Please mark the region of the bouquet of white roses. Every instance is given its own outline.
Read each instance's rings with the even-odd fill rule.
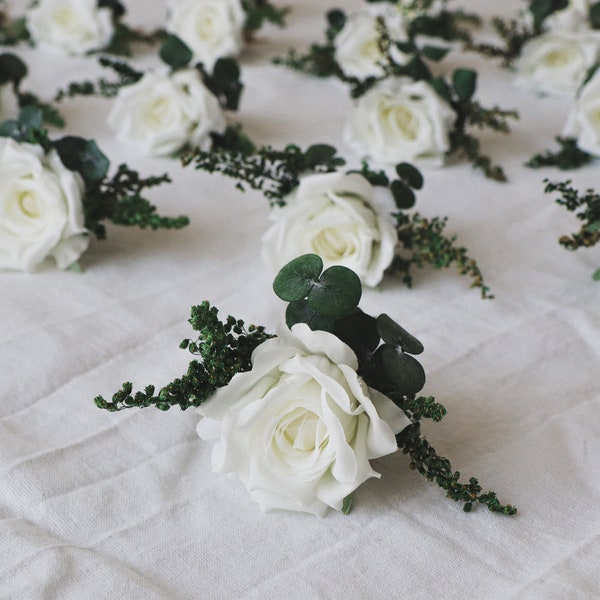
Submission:
[[[21,110],[18,119],[10,119],[0,124],[0,246],[0,269],[34,271],[49,257],[62,269],[78,267],[77,261],[89,245],[90,233],[102,240],[106,234],[104,220],[120,225],[157,228],[180,228],[188,224],[187,217],[168,218],[157,215],[155,207],[141,195],[143,190],[170,181],[167,175],[142,179],[125,165],[121,165],[112,177],[108,176],[109,161],[94,141],[72,136],[51,140],[42,126],[43,119],[41,110],[33,105]]]
[[[175,405],[185,409],[194,406],[202,417],[196,430],[202,439],[213,442],[212,461],[214,472],[235,474],[263,510],[282,509],[324,515],[329,508],[349,512],[353,493],[369,477],[380,477],[369,461],[402,449],[410,458],[410,466],[438,484],[454,500],[464,502],[464,511],[471,511],[474,502],[484,503],[492,511],[510,515],[517,513],[513,506],[500,504],[494,492],[484,492],[475,477],[463,484],[447,459],[440,457],[420,433],[419,424],[424,417],[439,421],[446,410],[431,397],[416,396],[425,384],[425,372],[415,356],[424,351],[421,343],[385,313],[373,318],[358,308],[362,290],[357,274],[340,265],[324,270],[320,257],[310,254],[297,258],[282,268],[272,285],[278,297],[289,303],[286,313],[286,326],[276,335],[268,334],[263,327],[245,327],[244,322],[229,316],[224,323],[217,318],[217,310],[206,302],[192,308],[191,325],[200,334],[196,340],[186,339],[180,345],[199,357],[190,363],[187,373],[156,392],[154,385],[132,395],[132,383],[125,383],[109,402],[101,396],[94,398],[97,407],[111,411],[153,405],[164,411]]]

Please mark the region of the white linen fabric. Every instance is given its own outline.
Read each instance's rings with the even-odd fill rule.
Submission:
[[[169,171],[175,182],[152,193],[163,214],[189,214],[193,223],[182,232],[149,232],[110,227],[107,241],[93,243],[81,260],[83,274],[48,269],[36,274],[0,272],[0,598],[13,600],[105,598],[150,599],[357,599],[400,598],[582,600],[598,597],[600,586],[600,413],[600,285],[590,275],[600,264],[600,248],[567,253],[556,240],[579,226],[544,190],[543,178],[571,179],[579,189],[598,186],[597,163],[572,173],[527,170],[522,163],[534,153],[551,146],[570,109],[568,99],[535,99],[512,86],[513,74],[473,55],[452,55],[451,66],[474,65],[480,71],[478,99],[521,111],[510,137],[483,135],[484,149],[505,165],[510,182],[494,183],[461,162],[425,172],[426,184],[417,197],[417,209],[426,216],[449,215],[448,228],[478,261],[496,297],[485,301],[453,272],[419,271],[411,291],[394,279],[385,280],[380,291],[365,290],[361,306],[369,313],[388,312],[426,345],[422,360],[429,378],[423,392],[433,395],[449,409],[442,424],[424,426],[429,441],[466,476],[474,475],[520,509],[514,518],[493,515],[481,506],[468,515],[433,484],[408,469],[408,459],[399,452],[373,462],[382,479],[368,481],[358,489],[350,517],[334,511],[322,518],[291,512],[261,513],[240,483],[211,472],[211,445],[197,438],[195,412],[141,410],[112,414],[98,410],[91,401],[96,394],[110,395],[123,381],[160,386],[186,371],[189,353],[177,349],[180,339],[190,336],[189,307],[206,299],[228,314],[276,329],[285,307],[271,292],[271,278],[260,258],[260,234],[268,228],[268,202],[258,193],[239,194],[231,181],[182,168],[177,161],[141,157],[117,143],[103,123],[111,102],[84,98],[63,103],[69,133],[95,138],[116,167],[122,161],[148,175]],[[323,28],[325,6],[318,0],[287,0],[292,9],[287,29],[266,28],[241,58],[246,88],[238,117],[255,140],[272,144],[330,142],[357,167],[359,163],[342,141],[342,131],[351,103],[340,83],[306,77],[268,63],[288,47],[305,48]],[[58,86],[102,72],[93,57],[57,60],[33,48],[16,48],[31,67],[26,87],[50,98]],[[164,5],[130,0],[128,23],[153,27],[162,24]],[[520,0],[497,4],[465,0],[461,5],[489,17],[502,9],[509,16],[521,7]],[[156,57],[148,50],[135,64],[156,66]],[[346,2],[348,10],[360,8],[358,0]]]

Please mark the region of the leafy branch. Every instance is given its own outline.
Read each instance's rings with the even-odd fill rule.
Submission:
[[[187,373],[160,389],[156,395],[156,387],[151,385],[132,395],[133,387],[129,381],[107,401],[101,395],[95,398],[96,407],[113,412],[133,407],[143,408],[154,405],[159,409],[165,411],[176,405],[183,410],[199,405],[207,399],[219,388],[227,385],[234,375],[251,369],[251,355],[256,347],[271,337],[264,328],[251,325],[246,329],[244,322],[229,315],[222,323],[218,317],[218,310],[206,301],[199,305],[192,307],[189,322],[198,335],[194,340],[184,339],[179,346],[200,358],[190,361]]]
[[[246,19],[244,25],[244,31],[247,38],[251,39],[254,33],[262,27],[264,23],[270,23],[280,27],[285,26],[285,18],[290,11],[289,7],[278,8],[272,4],[267,0],[242,0],[242,6],[246,15]]]
[[[534,155],[525,165],[531,168],[556,167],[562,170],[569,170],[579,168],[591,162],[593,158],[590,154],[578,148],[576,139],[557,136],[555,139],[561,148],[556,151],[552,151],[548,150],[543,153]]]

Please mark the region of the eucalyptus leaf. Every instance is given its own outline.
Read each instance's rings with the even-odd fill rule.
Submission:
[[[396,165],[396,171],[399,177],[404,180],[408,181],[409,185],[414,189],[420,190],[423,187],[424,181],[423,177],[420,171],[413,165],[409,163],[404,162]]]
[[[324,164],[329,160],[334,157],[337,151],[335,147],[327,144],[313,144],[305,151],[305,159],[307,167],[313,167],[317,165]]]
[[[43,112],[40,107],[32,105],[24,106],[20,111],[18,120],[22,128],[27,129],[41,129],[43,126]]]
[[[438,94],[449,103],[453,102],[452,101],[452,97],[450,89],[448,85],[445,80],[441,77],[436,77],[429,81],[429,83]]]
[[[476,71],[469,69],[456,69],[452,76],[453,87],[459,99],[465,101],[470,99],[473,95],[475,91],[477,82],[477,75]]]
[[[589,19],[593,29],[600,29],[600,2],[596,2],[590,6],[588,16],[589,14]]]
[[[159,55],[162,60],[173,69],[178,69],[188,66],[194,56],[191,50],[180,38],[170,33],[164,40],[159,51]]]
[[[10,82],[17,84],[27,73],[27,67],[19,57],[11,53],[5,53],[0,55],[0,85]]]
[[[590,232],[595,232],[600,231],[600,220],[597,220],[585,226],[585,231]]]
[[[432,79],[432,75],[430,70],[421,58],[417,56],[415,56],[406,64],[405,69],[407,73],[410,77],[416,81],[422,80],[426,80],[428,81]]]
[[[323,267],[322,259],[318,255],[312,254],[308,254],[299,257],[291,261],[283,267],[276,276],[273,285],[274,291],[278,297],[287,302],[292,302],[304,299],[312,289],[321,274]]]
[[[345,315],[358,306],[362,292],[362,287],[359,277],[351,270],[341,265],[335,265],[325,270],[319,279],[308,293],[307,298],[309,306],[322,315],[340,317]]]
[[[86,181],[100,181],[106,174],[109,167],[109,160],[101,151],[94,140],[86,140],[82,138],[74,136],[66,136],[54,142],[54,146],[62,162],[68,169],[79,172]]]
[[[450,49],[446,47],[443,47],[426,45],[421,50],[422,54],[427,58],[436,62],[442,60],[448,53]]]
[[[394,180],[391,184],[390,189],[394,198],[396,205],[399,209],[408,209],[414,206],[416,200],[414,192],[402,181],[398,180]]]
[[[393,320],[386,314],[382,314],[378,316],[376,321],[378,334],[380,335],[384,342],[390,345],[399,347],[406,353],[417,355],[423,352],[424,348],[421,342]]]
[[[292,302],[287,306],[285,317],[288,328],[290,328],[297,323],[305,323],[309,326],[311,330],[320,330],[333,332],[335,324],[335,318],[330,316],[325,316],[312,309],[308,304],[307,300],[304,299]]]
[[[342,29],[346,22],[346,15],[343,10],[338,9],[335,9],[328,11],[326,16],[329,26],[334,32],[338,32]]]
[[[377,350],[376,354],[385,374],[387,378],[400,394],[410,396],[416,394],[423,388],[426,378],[424,370],[420,363],[410,355],[399,351],[391,345],[384,344]]]
[[[380,336],[377,329],[377,324],[375,318],[363,312],[361,309],[357,308],[346,316],[336,320],[333,333],[353,350],[360,360],[375,351],[380,341]]]

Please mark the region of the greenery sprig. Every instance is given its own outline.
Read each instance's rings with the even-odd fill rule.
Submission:
[[[15,94],[19,107],[33,106],[37,107],[41,110],[43,119],[46,124],[62,128],[65,124],[64,118],[60,113],[52,104],[43,102],[39,97],[30,91],[23,91],[20,86],[22,81],[26,76],[28,72],[27,66],[19,57],[14,54],[8,52],[0,54],[0,85],[9,84],[11,85]]]
[[[464,511],[469,512],[475,502],[485,504],[490,511],[510,515],[516,514],[516,507],[499,503],[495,492],[483,492],[478,480],[472,477],[465,483],[460,483],[460,473],[453,471],[448,459],[440,457],[420,432],[419,424],[422,419],[442,420],[447,410],[432,397],[416,396],[425,384],[425,371],[415,356],[423,352],[423,344],[386,314],[374,317],[363,312],[358,306],[362,292],[360,280],[354,272],[342,266],[333,266],[323,271],[323,262],[318,256],[309,254],[295,259],[282,268],[274,280],[273,288],[278,297],[289,303],[286,312],[286,325],[291,328],[295,323],[307,323],[311,329],[327,331],[335,335],[353,350],[358,360],[358,373],[369,386],[385,394],[406,413],[412,424],[396,437],[398,445],[411,459],[410,467],[438,484],[452,500],[464,502]],[[141,408],[154,405],[163,411],[177,405],[183,410],[203,403],[219,388],[227,385],[234,375],[251,369],[251,355],[256,347],[272,336],[262,327],[251,326],[246,329],[243,321],[230,316],[222,323],[218,318],[218,311],[206,301],[192,308],[191,326],[199,334],[195,340],[185,339],[179,346],[200,357],[190,362],[187,373],[156,392],[155,385],[133,394],[132,382],[124,383],[108,402],[101,395],[93,399],[99,408],[111,411],[134,407]],[[350,498],[344,504],[347,513],[350,506]]]
[[[242,6],[246,14],[246,19],[244,25],[244,32],[248,40],[252,40],[255,32],[262,28],[265,23],[270,23],[280,27],[285,26],[285,19],[290,11],[290,7],[278,7],[272,4],[267,0],[242,0]]]
[[[577,147],[577,140],[573,138],[565,138],[558,136],[555,139],[561,148],[556,151],[547,150],[543,153],[534,155],[525,165],[531,168],[556,167],[562,170],[570,170],[579,168],[589,163],[593,160],[593,156]]]
[[[410,288],[413,281],[411,273],[413,267],[422,268],[429,264],[437,270],[455,264],[459,273],[472,277],[472,286],[480,289],[482,298],[494,298],[475,260],[469,257],[467,249],[456,245],[456,236],[448,236],[444,234],[447,218],[428,219],[417,213],[409,215],[403,212],[413,207],[416,201],[415,190],[420,190],[424,183],[422,174],[410,163],[402,163],[396,166],[396,178],[392,179],[383,171],[373,171],[365,161],[361,169],[348,171],[359,173],[373,185],[388,188],[398,210],[391,213],[395,220],[400,247],[387,273],[403,273],[402,281]],[[210,173],[218,173],[237,180],[236,188],[243,192],[248,188],[262,192],[272,206],[284,206],[287,198],[298,186],[303,175],[336,171],[345,164],[345,160],[337,154],[336,148],[327,144],[313,144],[303,151],[299,146],[291,144],[280,150],[267,146],[261,147],[250,153],[232,148],[233,141],[230,146],[206,151],[196,148],[181,155],[182,164]]]
[[[159,216],[154,205],[142,195],[144,191],[170,181],[168,175],[155,176],[144,178],[124,164],[120,165],[113,176],[107,175],[111,163],[98,147],[95,141],[73,136],[66,136],[53,141],[44,127],[42,111],[36,106],[28,106],[21,110],[18,120],[6,120],[0,126],[0,136],[12,138],[19,142],[40,145],[46,153],[55,150],[66,168],[79,173],[84,182],[83,208],[85,219],[85,227],[99,239],[107,237],[104,221],[109,221],[117,225],[156,229],[160,228],[179,229],[187,225],[189,221],[188,217],[182,216],[172,218]]]
[[[564,235],[559,238],[559,243],[569,250],[576,250],[580,248],[588,248],[597,244],[600,240],[600,197],[593,189],[589,189],[583,194],[570,185],[572,181],[552,182],[544,179],[546,193],[559,192],[561,196],[555,202],[569,211],[575,213],[576,218],[582,222],[580,230],[569,235]],[[600,268],[593,273],[593,280],[600,281]]]
[[[486,177],[498,181],[506,181],[506,176],[501,166],[493,164],[491,158],[481,152],[479,139],[472,133],[472,129],[487,129],[504,134],[510,133],[509,121],[520,118],[516,110],[506,110],[496,106],[487,109],[474,99],[477,86],[477,72],[471,69],[459,68],[454,71],[449,79],[434,75],[428,63],[442,60],[448,52],[447,48],[429,45],[421,47],[413,39],[403,40],[392,40],[384,19],[378,18],[379,46],[383,58],[381,65],[383,71],[380,76],[373,76],[363,79],[347,76],[335,59],[335,38],[344,25],[346,18],[342,10],[332,10],[327,15],[326,45],[313,44],[307,54],[300,55],[291,49],[286,57],[274,59],[275,64],[287,66],[295,70],[320,77],[335,77],[347,84],[352,98],[359,98],[385,79],[407,77],[415,81],[426,81],[451,107],[456,114],[456,119],[450,134],[450,148],[447,155],[463,154],[472,165],[483,172]],[[393,54],[394,47],[411,58],[403,64],[398,63]]]

